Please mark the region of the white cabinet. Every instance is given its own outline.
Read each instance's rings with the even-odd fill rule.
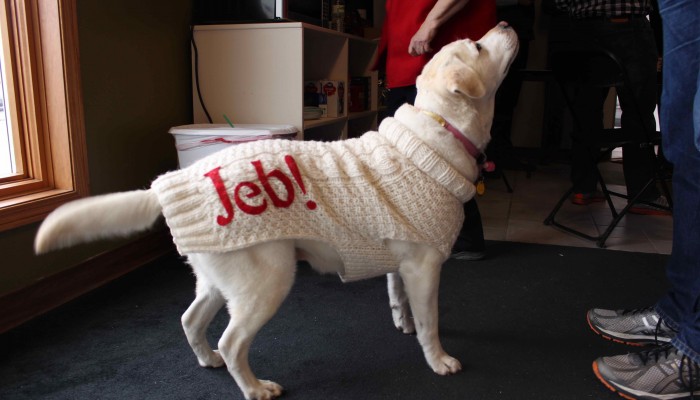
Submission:
[[[217,25],[200,25],[194,27],[193,66],[193,107],[195,123],[207,123],[208,119],[199,99],[199,94],[213,123],[226,123],[225,114],[233,123],[292,124],[299,130],[299,140],[336,140],[358,135],[370,129],[377,129],[377,72],[370,70],[376,54],[377,42],[298,22],[274,23]],[[344,81],[347,89],[351,77],[370,76],[370,110],[348,114],[346,105],[344,115],[336,118],[325,118],[304,121],[303,116],[304,85],[306,81],[327,79]],[[344,104],[348,105],[348,89],[343,92]]]

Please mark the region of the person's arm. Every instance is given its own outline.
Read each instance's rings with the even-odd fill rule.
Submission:
[[[468,0],[438,0],[429,13],[418,30],[411,39],[408,51],[410,55],[415,56],[434,51],[431,46],[431,42],[435,36],[439,27],[460,10],[470,1]]]

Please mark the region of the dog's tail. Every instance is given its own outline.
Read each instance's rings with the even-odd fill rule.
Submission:
[[[138,190],[84,198],[64,204],[49,214],[40,227],[35,239],[35,252],[39,254],[58,249],[105,238],[124,237],[130,234],[150,228],[158,218],[162,209],[154,192],[150,190]]]

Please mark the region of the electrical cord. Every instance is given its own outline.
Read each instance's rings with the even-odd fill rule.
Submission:
[[[209,123],[212,123],[212,119],[205,105],[201,92],[199,80],[198,57],[198,49],[194,37],[194,25],[191,25],[190,38],[194,52],[194,72],[195,84],[198,97],[201,106],[206,116]]]

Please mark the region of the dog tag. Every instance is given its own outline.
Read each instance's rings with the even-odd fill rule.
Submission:
[[[484,179],[482,178],[477,182],[476,191],[478,195],[483,195],[485,192],[485,186]]]

